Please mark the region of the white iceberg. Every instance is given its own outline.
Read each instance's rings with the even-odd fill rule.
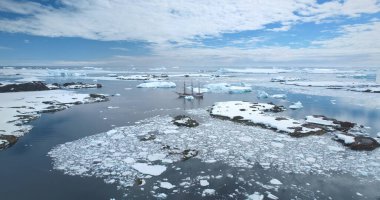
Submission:
[[[286,99],[287,98],[286,94],[275,94],[270,96],[271,98],[280,99]]]
[[[234,94],[247,93],[252,91],[252,89],[251,87],[246,85],[243,83],[238,84],[220,83],[214,83],[210,84],[206,84],[204,87],[206,88],[208,92],[215,93],[227,93]]]
[[[268,93],[264,92],[266,91],[261,91],[261,90],[257,92],[257,94],[258,92],[257,97],[261,99],[268,98],[269,97]]]
[[[303,107],[303,106],[301,102],[299,101],[289,106],[290,109],[295,109],[293,110],[298,109],[304,108]]]
[[[175,88],[176,86],[177,85],[173,82],[163,82],[159,81],[161,82],[150,82],[142,83],[136,86],[138,88]]]

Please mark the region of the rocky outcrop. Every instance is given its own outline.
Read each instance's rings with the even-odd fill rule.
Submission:
[[[11,92],[35,91],[51,90],[60,89],[72,89],[91,88],[100,88],[103,86],[100,84],[90,84],[79,82],[70,82],[62,84],[63,85],[56,83],[50,84],[46,84],[40,81],[32,81],[34,82],[22,83],[8,84],[4,84],[4,85],[0,84],[0,93]]]
[[[3,141],[1,142],[0,143],[0,150],[7,148],[13,145],[17,142],[18,138],[16,136],[10,135],[0,135],[0,141]]]
[[[174,125],[188,127],[195,127],[199,125],[199,123],[195,120],[187,116],[183,115],[179,115],[173,118],[175,119],[172,121]]]
[[[32,91],[38,91],[49,90],[49,89],[43,82],[37,81],[32,81],[34,82],[15,84],[10,84],[0,85],[0,91],[1,93],[8,92],[13,92]]]

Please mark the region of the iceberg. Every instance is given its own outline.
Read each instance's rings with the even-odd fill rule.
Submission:
[[[173,82],[145,82],[147,83],[142,83],[136,86],[138,88],[175,88],[176,86],[177,85]]]
[[[301,102],[299,101],[289,106],[290,109],[295,109],[293,110],[303,108],[303,106]]]
[[[225,93],[236,94],[247,93],[252,91],[252,88],[249,86],[243,83],[234,84],[224,83],[213,83],[211,84],[207,84],[204,86],[207,90],[208,92],[213,93]]]

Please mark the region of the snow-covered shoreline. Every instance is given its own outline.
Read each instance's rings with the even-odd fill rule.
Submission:
[[[5,139],[8,142],[1,142],[0,149],[13,144],[17,138],[22,136],[29,131],[33,127],[27,123],[37,118],[44,112],[54,112],[66,109],[74,105],[105,101],[109,99],[105,95],[97,94],[81,94],[65,90],[46,90],[44,91],[12,92],[0,93],[1,104],[0,109],[1,114],[0,119],[0,138],[13,138],[13,140]]]

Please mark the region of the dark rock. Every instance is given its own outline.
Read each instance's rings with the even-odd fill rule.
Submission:
[[[49,90],[49,89],[43,82],[37,81],[32,81],[34,82],[15,84],[9,84],[1,86],[0,87],[0,92],[4,93],[5,92],[13,92],[30,91],[38,91]]]
[[[64,83],[63,86],[65,87],[73,85],[83,85],[83,83],[81,82],[76,82],[78,83],[74,82],[66,82],[68,83]]]
[[[199,125],[199,123],[195,120],[187,116],[183,115],[179,115],[173,118],[175,119],[172,121],[174,125],[180,126],[191,127],[195,127]]]
[[[0,144],[0,150],[7,148],[13,145],[17,142],[18,138],[16,136],[10,135],[0,135],[0,140],[5,140],[9,143],[4,144]]]
[[[156,135],[160,132],[156,131],[150,131],[152,132],[148,132],[147,134],[140,137],[140,141],[147,141],[156,139]]]
[[[104,95],[100,94],[95,94],[93,93],[88,95],[92,98],[95,98],[106,99],[108,98]]]
[[[370,137],[361,136],[357,136],[356,138],[355,136],[355,142],[353,143],[348,145],[352,150],[365,151],[371,151],[379,147],[380,147],[380,144],[374,139]]]
[[[187,149],[186,151],[185,149],[182,153],[182,160],[184,161],[194,157],[198,155],[199,152],[197,150]]]
[[[303,132],[301,127],[298,127],[294,128],[294,132],[293,133],[289,133],[290,136],[295,137],[304,137],[312,135],[322,135],[326,133],[327,131],[323,126],[315,124],[307,123],[305,124],[303,124],[302,127],[313,129],[315,129],[307,132]],[[315,130],[316,129],[318,130]]]
[[[136,178],[135,181],[135,185],[140,186],[145,184],[145,180],[141,178]]]

